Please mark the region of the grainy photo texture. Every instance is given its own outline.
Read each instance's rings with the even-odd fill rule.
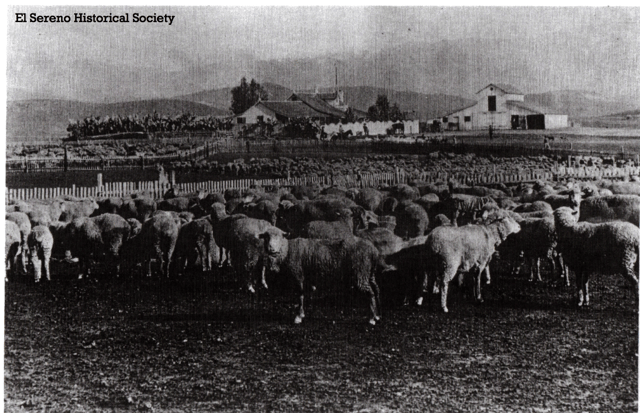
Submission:
[[[640,9],[616,7],[291,7],[43,6],[19,5],[7,7],[4,338],[4,412],[482,412],[638,412],[638,298],[640,194]]]

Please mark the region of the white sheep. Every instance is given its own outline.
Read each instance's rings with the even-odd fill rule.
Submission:
[[[428,235],[423,248],[425,259],[429,266],[435,273],[434,280],[440,281],[441,305],[443,312],[448,312],[447,301],[448,285],[459,272],[469,272],[473,270],[478,271],[474,275],[474,296],[478,301],[482,301],[480,285],[481,275],[491,259],[498,245],[506,239],[509,235],[520,231],[520,225],[511,218],[507,217],[487,225],[468,225],[460,227],[448,226],[443,226],[436,228]],[[423,286],[427,284],[425,279]]]
[[[578,307],[589,305],[589,293],[588,288],[590,273],[613,274],[623,274],[635,287],[637,294],[638,282],[638,263],[640,240],[640,229],[633,224],[625,222],[614,222],[598,223],[578,222],[577,212],[567,207],[563,207],[553,211],[558,239],[558,248],[564,259],[566,265],[576,273],[576,282],[578,289]]]
[[[304,292],[312,287],[323,288],[341,287],[347,289],[355,284],[356,288],[369,296],[372,315],[370,324],[375,325],[380,318],[379,308],[380,304],[379,290],[375,277],[376,273],[383,265],[378,250],[368,241],[356,237],[352,240],[340,239],[334,240],[298,238],[289,240],[285,238],[281,231],[266,231],[259,236],[264,240],[267,266],[271,271],[282,272],[290,276],[295,280],[299,297],[299,312],[295,319],[295,323],[299,324],[305,316],[304,309]]]

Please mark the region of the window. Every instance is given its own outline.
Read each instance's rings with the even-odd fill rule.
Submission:
[[[496,96],[488,96],[488,111],[493,112],[497,111],[496,110]]]
[[[246,118],[244,117],[238,117],[237,120],[237,124],[246,124]]]
[[[464,122],[471,122],[471,116],[464,116]]]
[[[262,114],[261,116],[257,116],[257,121],[260,122],[264,122],[264,117]]]
[[[447,123],[448,122],[448,118],[447,117],[443,117],[442,120],[443,123]]]

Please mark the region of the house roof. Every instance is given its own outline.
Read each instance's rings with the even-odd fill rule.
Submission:
[[[329,104],[319,97],[320,96],[315,94],[301,93],[294,93],[286,100],[290,101],[294,101],[298,100],[303,102],[315,110],[330,116],[341,118],[345,117],[345,112],[334,107]]]
[[[317,111],[312,108],[301,101],[261,101],[256,105],[261,105],[281,116],[289,118],[301,118],[305,117],[318,118],[327,118],[326,114]]]
[[[520,90],[513,86],[509,84],[501,83],[492,83],[488,85],[479,90],[476,94],[480,92],[488,87],[493,86],[500,89],[506,93],[509,94],[516,94],[521,95],[525,94],[520,91]]]

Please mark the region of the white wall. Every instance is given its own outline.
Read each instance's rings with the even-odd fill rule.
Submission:
[[[545,129],[551,129],[568,128],[568,115],[545,115]]]
[[[257,117],[262,116],[264,117],[263,121],[267,121],[267,119],[276,120],[276,117],[274,112],[259,104],[253,106],[243,113],[236,116],[236,120],[235,123],[237,123],[237,118],[242,117],[246,118],[245,124],[253,124],[257,123]]]
[[[386,135],[386,130],[391,127],[391,125],[398,122],[392,122],[363,122],[367,124],[369,135]],[[419,133],[419,120],[414,120],[412,121],[406,121],[402,122],[404,125],[404,134],[415,134]],[[359,122],[342,124],[343,131],[351,130],[355,136],[359,131],[364,135],[363,123]],[[329,134],[334,132],[338,132],[340,124],[328,124],[324,126],[325,132]]]

